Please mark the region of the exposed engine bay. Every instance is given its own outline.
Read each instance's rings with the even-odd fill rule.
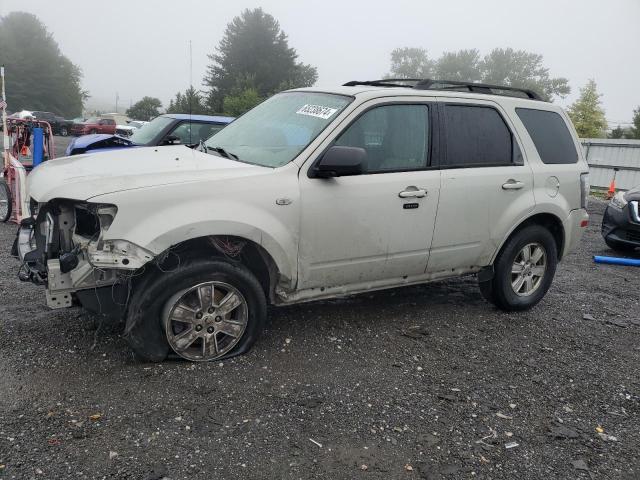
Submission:
[[[60,199],[41,204],[31,200],[30,206],[31,216],[22,221],[13,251],[23,262],[19,274],[20,280],[47,285],[46,297],[49,308],[63,308],[72,306],[75,292],[127,283],[135,271],[154,258],[154,254],[129,242],[122,240],[105,240],[104,235],[109,229],[117,213],[117,206]]]

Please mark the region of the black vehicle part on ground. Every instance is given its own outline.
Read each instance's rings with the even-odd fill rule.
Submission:
[[[632,208],[640,210],[640,204],[631,202],[640,202],[640,192],[630,192],[626,196],[629,203],[622,209],[617,208],[610,205],[606,208],[603,218],[601,230],[602,235],[606,243],[611,249],[622,252],[631,252],[640,247],[640,222],[636,222]]]
[[[264,327],[266,319],[266,298],[262,287],[254,275],[242,264],[229,259],[220,258],[207,260],[186,258],[180,258],[167,268],[166,263],[161,269],[156,265],[146,267],[144,275],[134,281],[133,292],[128,309],[124,336],[138,358],[145,361],[158,362],[162,361],[171,353],[164,329],[162,314],[165,304],[176,292],[206,281],[219,280],[231,284],[241,292],[248,304],[249,316],[246,329],[239,343],[226,355],[215,360],[233,357],[247,352],[255,342]]]
[[[518,311],[530,309],[542,299],[551,285],[556,271],[558,260],[558,252],[556,242],[552,233],[544,226],[532,224],[516,231],[507,241],[499,253],[494,263],[494,274],[493,279],[479,282],[480,291],[485,299],[501,309],[507,311]],[[540,243],[546,251],[546,271],[537,290],[527,297],[518,296],[513,290],[511,283],[512,266],[517,255],[524,246],[533,242]]]

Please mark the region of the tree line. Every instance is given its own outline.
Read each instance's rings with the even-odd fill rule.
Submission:
[[[296,50],[289,45],[288,38],[276,19],[261,8],[246,9],[229,23],[217,47],[208,57],[209,62],[201,89],[191,86],[184,91],[177,92],[166,108],[166,113],[220,114],[239,116],[271,95],[285,89],[314,85],[318,77],[317,69],[311,65],[300,62]],[[52,35],[34,14],[15,12],[0,18],[0,62],[10,67],[11,74],[7,79],[10,106],[15,110],[23,109],[48,110],[71,117],[80,115],[89,94],[81,88],[82,70],[62,54]],[[568,78],[552,77],[540,54],[508,48],[496,48],[483,55],[477,48],[444,53],[437,58],[430,57],[426,49],[419,47],[395,48],[390,55],[390,69],[383,78],[429,78],[486,83],[533,89],[548,101],[568,96],[571,91]],[[609,132],[605,114],[595,81],[591,80],[580,90],[580,97],[566,109],[580,137],[640,138],[640,106],[634,110],[632,126],[625,128],[618,126]],[[146,95],[125,112],[133,119],[150,120],[164,111],[161,99]]]

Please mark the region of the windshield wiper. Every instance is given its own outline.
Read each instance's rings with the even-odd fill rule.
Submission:
[[[224,148],[220,147],[213,147],[205,145],[206,151],[213,151],[226,158],[235,160],[239,160],[238,156],[232,153],[225,150]]]

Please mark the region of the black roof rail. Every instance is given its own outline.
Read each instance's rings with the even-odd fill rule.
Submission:
[[[351,81],[342,85],[345,86],[356,86],[361,85],[370,86],[393,87],[412,87],[412,85],[406,85],[412,82],[416,83],[424,80],[415,78],[414,79],[400,78],[389,78],[391,79],[386,79],[366,81]],[[399,83],[404,82],[406,83]]]
[[[344,86],[354,86],[358,85],[384,87],[398,87],[413,88],[423,90],[459,90],[463,89],[469,92],[476,93],[500,95],[506,95],[499,92],[511,92],[523,94],[529,99],[544,101],[544,99],[533,90],[509,86],[447,80],[421,79],[411,79],[393,78],[391,79],[386,79],[367,81],[351,81],[344,84]]]

